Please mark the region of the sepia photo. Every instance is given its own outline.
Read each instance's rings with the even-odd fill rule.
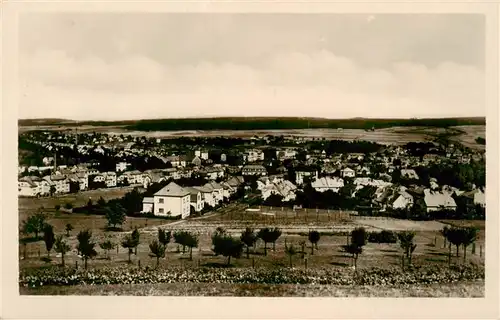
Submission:
[[[374,12],[135,12],[43,11],[21,12],[17,17],[17,133],[17,198],[17,281],[19,296],[82,296],[402,298],[486,298],[487,246],[498,246],[486,240],[487,217],[490,213],[489,192],[498,193],[487,177],[486,151],[496,134],[486,135],[490,125],[488,106],[487,15],[478,13],[388,13]],[[497,151],[487,161],[498,164]]]

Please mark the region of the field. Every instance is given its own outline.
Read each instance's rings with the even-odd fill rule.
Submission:
[[[209,267],[214,268],[225,267],[227,259],[223,257],[214,255],[211,249],[211,236],[217,226],[223,227],[234,236],[239,236],[242,230],[248,226],[256,228],[278,226],[283,231],[274,248],[272,244],[267,244],[267,255],[264,254],[264,244],[260,242],[249,250],[249,259],[245,251],[240,259],[231,259],[232,268],[284,268],[290,265],[289,257],[285,253],[285,245],[293,244],[301,252],[300,241],[305,240],[306,244],[303,256],[300,252],[292,258],[293,267],[310,269],[323,268],[350,268],[352,264],[351,256],[341,250],[348,240],[348,232],[356,227],[363,226],[369,231],[376,230],[414,230],[416,234],[415,242],[417,246],[413,260],[414,265],[434,265],[448,268],[448,249],[444,244],[439,232],[446,223],[435,221],[423,221],[419,222],[385,218],[359,217],[348,212],[305,210],[292,211],[279,208],[251,208],[252,212],[244,205],[234,203],[201,217],[174,222],[157,219],[135,218],[127,218],[123,232],[109,232],[104,229],[106,222],[103,217],[80,214],[69,214],[51,215],[49,222],[54,225],[56,233],[64,233],[64,225],[69,222],[75,226],[67,240],[73,249],[77,245],[76,236],[78,230],[91,227],[93,231],[94,239],[97,243],[108,237],[117,244],[132,227],[137,226],[141,233],[141,241],[136,255],[132,254],[131,259],[133,265],[156,267],[156,259],[149,256],[149,242],[157,238],[157,228],[161,227],[170,230],[187,230],[199,235],[199,247],[193,249],[192,260],[188,251],[184,252],[174,242],[168,245],[166,258],[160,260],[160,268],[180,267],[185,268]],[[402,252],[398,244],[378,244],[370,243],[365,246],[357,264],[358,268],[363,269],[377,267],[400,268],[402,259]],[[284,295],[324,295],[343,296],[396,294],[402,288],[387,288],[377,294],[374,288],[317,287],[310,290],[301,287],[286,286],[273,288],[270,292],[280,292]],[[47,263],[45,247],[42,241],[19,245],[20,269],[29,269],[59,264],[61,259],[52,251],[52,261]],[[111,251],[108,260],[102,250],[97,246],[99,256],[89,262],[89,267],[98,269],[109,266],[128,266],[128,256],[126,249],[119,247]],[[474,222],[476,226],[482,227],[475,252],[468,248],[467,261],[476,264],[483,265],[485,248],[484,239],[484,223]],[[96,294],[111,294],[116,291],[128,294],[135,289],[125,286],[100,286],[93,289],[78,286],[68,291],[83,294],[89,290],[95,290]],[[464,296],[477,295],[477,285],[464,285],[459,291],[439,287],[431,290],[425,294],[440,294],[445,296],[458,292]],[[180,284],[176,286],[158,286],[147,289],[139,287],[137,294],[146,290],[152,290],[158,294],[164,292],[181,295],[184,290],[196,290],[193,286]],[[221,284],[220,288],[210,287],[199,289],[203,293],[214,289],[213,294],[225,294],[246,295],[247,289],[238,286],[227,288]],[[307,242],[307,232],[314,229],[320,231],[321,237],[317,248],[312,252],[311,244]],[[67,265],[82,267],[83,262],[72,249],[65,257]],[[463,251],[460,249],[460,257],[455,257],[455,248],[452,247],[452,264],[463,264]],[[411,289],[404,289],[407,295],[421,295],[426,290],[416,287]],[[33,202],[47,200],[37,199],[31,203],[35,208],[40,207]],[[57,292],[57,288],[47,288],[48,292]],[[459,221],[446,221],[458,225]],[[31,289],[25,289],[28,294],[32,294]]]
[[[401,145],[410,142],[425,142],[435,140],[436,134],[457,133],[454,129],[458,129],[464,132],[455,136],[450,136],[453,140],[464,144],[469,147],[484,150],[484,146],[478,144],[474,141],[478,136],[485,137],[485,125],[461,126],[452,127],[451,129],[432,127],[400,127],[396,126],[387,128],[383,128],[372,131],[367,131],[363,129],[330,129],[326,128],[304,129],[279,129],[257,130],[187,130],[157,131],[144,131],[130,130],[123,126],[91,126],[89,125],[76,127],[64,126],[19,127],[19,132],[23,132],[33,130],[57,130],[61,131],[78,129],[79,133],[96,131],[113,135],[120,135],[143,136],[155,138],[200,137],[215,137],[219,136],[249,138],[255,136],[264,136],[268,135],[281,136],[292,136],[308,138],[323,138],[333,140],[344,140],[349,141],[362,140],[390,145]]]

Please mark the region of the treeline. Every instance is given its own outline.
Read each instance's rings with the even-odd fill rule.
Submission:
[[[332,128],[359,129],[384,128],[398,126],[418,126],[445,127],[465,125],[485,125],[485,118],[454,118],[432,119],[331,119],[287,118],[203,118],[199,119],[173,119],[141,120],[125,127],[130,130],[147,131],[191,130],[259,130],[282,129]]]

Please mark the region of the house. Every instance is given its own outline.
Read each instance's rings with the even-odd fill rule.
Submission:
[[[143,186],[144,188],[148,188],[151,184],[156,183],[158,183],[165,180],[165,178],[161,170],[155,169],[151,170],[148,170],[143,173]]]
[[[51,176],[46,176],[42,179],[46,181],[47,181],[49,185],[49,188],[53,186],[55,187],[55,193],[69,193],[70,189],[69,179],[67,179],[67,177],[63,175],[49,175]]]
[[[486,202],[485,193],[486,192],[481,189],[476,189],[471,191],[463,193],[462,196],[464,196],[471,200],[471,202],[475,204],[475,205],[479,205],[484,208],[486,207]]]
[[[88,189],[88,176],[86,173],[82,172],[78,172],[78,173],[69,174],[68,177],[68,179],[72,182],[78,183],[79,189],[80,190],[84,190]]]
[[[175,182],[171,182],[166,186],[161,189],[153,195],[153,211],[154,215],[162,216],[166,216],[186,218],[190,213],[190,192],[176,184]]]
[[[262,197],[265,200],[270,196],[274,194],[281,196],[285,202],[294,200],[296,196],[295,192],[297,188],[293,183],[287,180],[280,180],[280,181],[273,183],[268,184],[262,187],[261,191]]]
[[[274,183],[278,183],[282,181],[283,181],[283,175],[271,175],[273,176],[264,177],[260,177],[257,181],[257,189],[259,189],[259,190],[265,186]]]
[[[262,176],[267,175],[267,170],[264,166],[260,165],[245,165],[242,169],[242,175],[260,175]]]
[[[143,206],[142,212],[145,213],[151,213],[153,212],[154,204],[154,197],[144,197],[142,202]]]
[[[428,212],[440,210],[456,210],[456,204],[454,200],[450,194],[437,191],[435,191],[428,189],[424,189],[424,202]]]
[[[277,159],[281,161],[283,160],[290,159],[294,159],[296,155],[297,152],[295,150],[291,149],[283,149],[285,150],[280,150],[276,151],[276,155]]]
[[[208,205],[212,207],[215,207],[217,203],[216,204],[216,200],[214,196],[213,189],[200,186],[196,186],[192,188],[194,188],[200,191],[202,196],[202,199],[203,203]]]
[[[204,160],[208,160],[209,156],[209,155],[208,151],[202,150],[196,150],[195,153],[195,157],[198,157]]]
[[[412,195],[408,193],[404,187],[402,187],[396,194],[390,206],[394,209],[406,209],[411,207],[414,203],[414,199]]]
[[[213,194],[213,196],[216,202],[217,203],[224,200],[223,195],[223,188],[219,183],[213,182],[207,182],[203,187],[209,190],[211,189]]]
[[[195,188],[191,187],[185,187],[185,188],[190,194],[190,203],[191,207],[193,207],[196,212],[200,212],[204,207],[204,203],[202,193],[201,191]]]
[[[116,164],[116,172],[122,172],[127,170],[128,166],[130,166],[130,164],[126,162],[119,162],[117,163]]]
[[[318,178],[313,181],[311,185],[316,191],[320,192],[324,192],[328,190],[330,190],[334,192],[339,192],[340,188],[344,187],[344,182],[342,178],[336,178],[338,177],[333,178],[329,177],[321,177],[323,178]]]
[[[295,180],[295,182],[299,185],[300,185],[304,183],[304,179],[305,177],[309,177],[312,179],[317,179],[318,177],[318,171],[314,170],[300,170],[296,171]]]
[[[198,166],[198,167],[202,165],[202,161],[200,157],[199,156],[195,156],[191,162],[194,166]]]
[[[216,180],[216,179],[224,177],[224,171],[222,168],[212,167],[208,167],[201,171],[201,172],[207,179],[212,180]]]
[[[358,190],[366,186],[372,186],[378,188],[383,187],[387,187],[393,185],[391,184],[393,183],[382,180],[369,178],[367,177],[358,177],[354,179],[354,184],[356,185],[356,189]]]
[[[414,169],[401,169],[401,177],[408,179],[414,180],[418,180],[419,178],[419,177]]]
[[[352,178],[356,175],[354,170],[348,167],[341,170],[341,176],[344,178],[349,177],[347,178]]]
[[[117,177],[115,172],[110,171],[108,172],[103,173],[105,180],[106,187],[116,187],[117,183]]]
[[[263,161],[264,159],[264,153],[262,150],[258,150],[254,149],[255,150],[251,150],[247,151],[246,157],[246,161],[249,162]]]
[[[231,178],[226,182],[226,183],[233,188],[236,189],[242,184],[244,183],[244,178],[241,176],[236,176]]]
[[[25,176],[27,177],[23,177],[18,180],[18,195],[20,196],[33,197],[37,196],[41,194],[41,183],[40,185],[41,180],[39,177],[33,176]]]

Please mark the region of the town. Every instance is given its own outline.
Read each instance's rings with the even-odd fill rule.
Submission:
[[[18,185],[19,197],[43,197],[91,190],[132,186],[141,192],[141,203],[133,206],[136,211],[128,213],[185,219],[190,216],[203,214],[232,201],[239,201],[252,205],[264,205],[277,207],[354,210],[360,214],[381,215],[414,219],[471,218],[484,219],[485,197],[485,151],[472,150],[457,143],[411,142],[404,145],[386,145],[363,141],[327,140],[323,138],[284,136],[268,136],[248,138],[208,137],[191,138],[185,137],[165,139],[90,132],[84,133],[49,131],[31,131],[19,136],[19,149],[28,153],[20,159]]]

